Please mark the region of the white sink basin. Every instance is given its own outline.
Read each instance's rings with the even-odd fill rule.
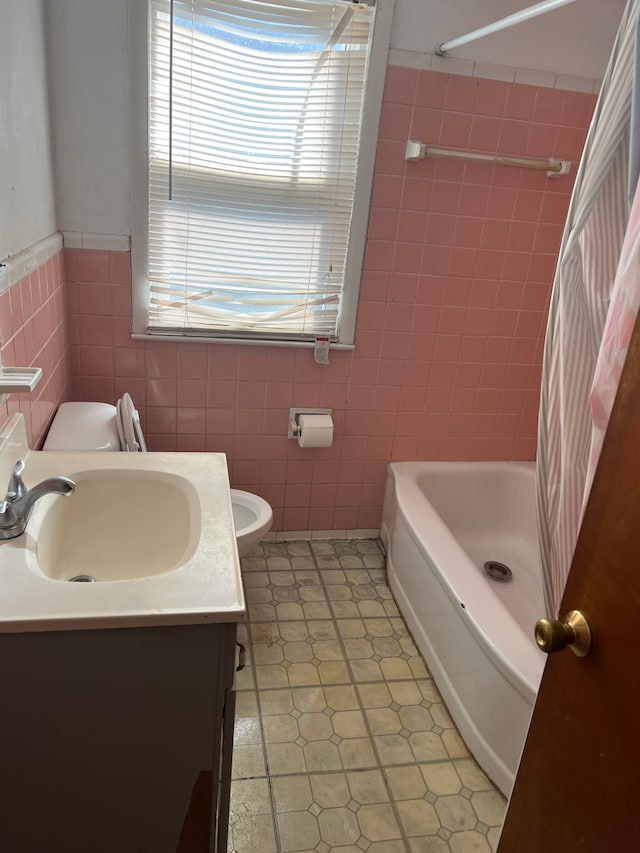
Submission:
[[[38,568],[50,579],[66,581],[76,578],[99,581],[122,581],[171,571],[185,564],[194,554],[200,538],[200,505],[196,490],[185,478],[159,471],[84,470],[68,474],[76,484],[76,492],[65,498],[51,495],[40,499],[28,528],[29,546],[34,549]]]

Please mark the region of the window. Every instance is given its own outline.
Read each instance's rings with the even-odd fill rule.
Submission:
[[[351,344],[362,259],[391,11],[382,26],[375,21],[382,13],[370,5],[342,0],[149,0],[144,179],[134,192],[139,204],[134,212],[134,334],[299,342],[325,336],[338,343]],[[380,61],[377,71],[373,59],[378,52]]]

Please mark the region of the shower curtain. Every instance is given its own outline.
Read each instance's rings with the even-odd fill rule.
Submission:
[[[599,458],[618,386],[640,306],[640,193],[637,188],[617,270],[601,345],[598,356],[590,398],[592,426],[589,458],[582,510],[583,514]]]
[[[544,353],[538,436],[537,471],[538,528],[546,610],[549,616],[557,617],[577,537],[585,492],[592,431],[589,398],[628,218],[629,139],[636,33],[640,0],[630,0],[624,12],[580,164],[563,237],[551,298]]]

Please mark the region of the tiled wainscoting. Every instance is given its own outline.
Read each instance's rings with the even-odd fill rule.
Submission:
[[[69,372],[66,321],[64,266],[60,235],[52,235],[24,252],[20,253],[7,262],[8,288],[0,294],[0,351],[3,365],[10,367],[41,367],[43,377],[32,393],[12,394],[0,405],[0,424],[16,412],[22,412],[25,419],[30,448],[39,447],[58,405],[69,396]]]
[[[238,686],[229,850],[238,853],[488,853],[495,849],[504,812],[504,798],[497,792],[467,751],[412,640],[386,585],[383,554],[378,540],[337,540],[329,541],[264,542],[241,563],[249,614],[242,633],[250,648],[251,664],[239,675]]]
[[[354,351],[332,351],[328,366],[315,363],[310,349],[242,346],[130,339],[131,268],[129,252],[68,247],[66,255],[73,399],[111,401],[130,390],[139,408],[151,450],[222,451],[228,455],[232,486],[260,494],[274,507],[274,530],[378,528],[386,465],[391,460],[429,460],[534,459],[542,350],[551,282],[577,164],[595,100],[592,94],[390,66],[387,72]],[[479,163],[403,159],[407,138],[437,146],[517,156],[567,158],[573,163],[570,175],[550,178],[543,172]],[[286,438],[290,406],[332,408],[335,426],[332,448],[304,449]]]

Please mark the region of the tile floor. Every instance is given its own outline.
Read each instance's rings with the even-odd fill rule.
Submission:
[[[491,853],[496,846],[506,803],[470,757],[406,628],[386,583],[383,552],[377,539],[325,541],[265,542],[241,562],[248,608],[247,624],[240,629],[250,648],[249,665],[239,674],[231,808],[229,852],[241,853]]]

